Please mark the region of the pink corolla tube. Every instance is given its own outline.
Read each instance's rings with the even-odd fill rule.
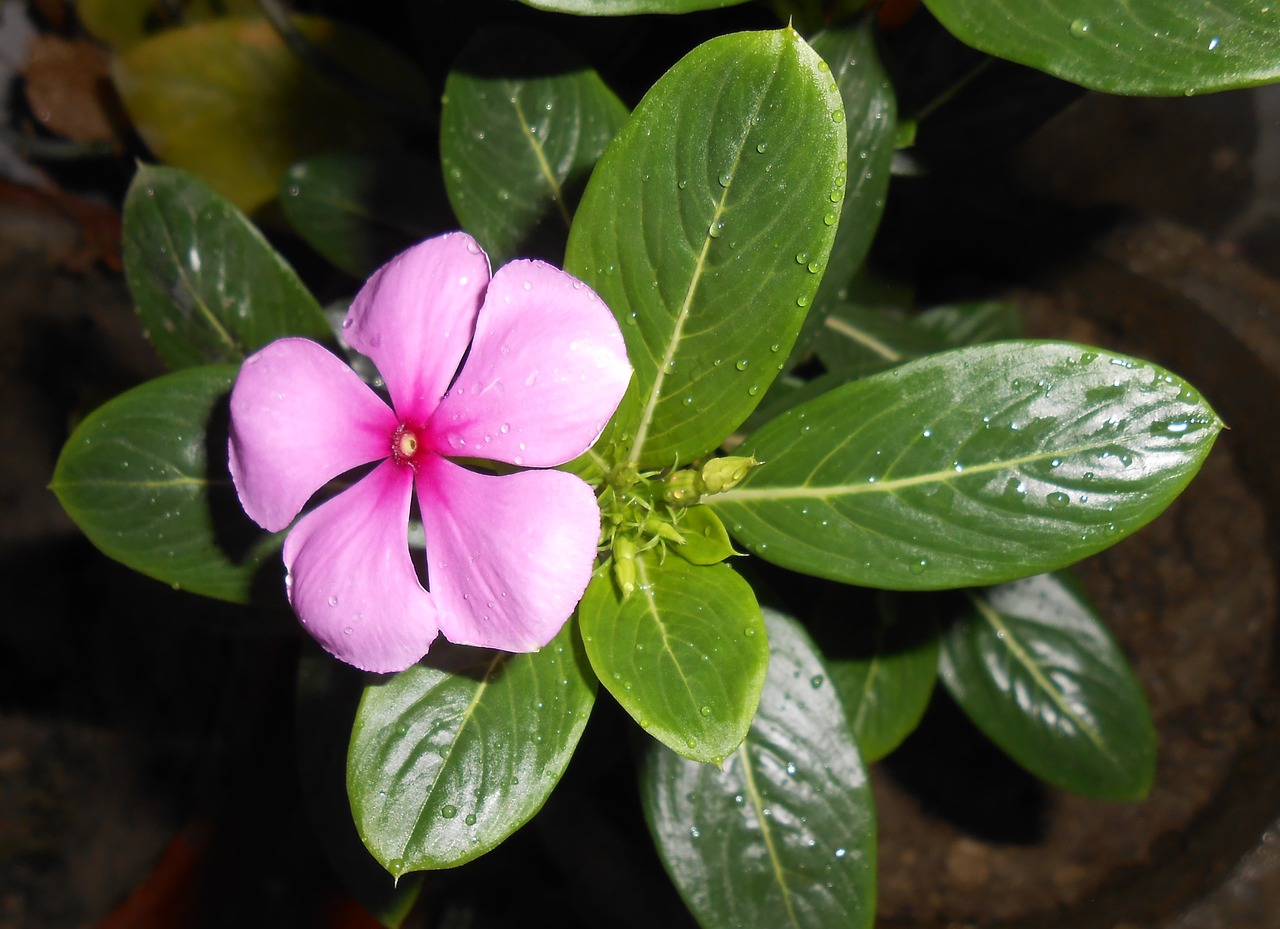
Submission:
[[[547,469],[574,459],[594,444],[622,397],[632,374],[620,331],[609,309],[591,289],[565,272],[537,260],[512,261],[490,277],[488,258],[470,236],[452,232],[410,248],[375,273],[359,292],[342,324],[346,343],[375,362],[390,397],[390,406],[343,361],[313,341],[293,337],[276,341],[245,360],[231,394],[230,470],[245,513],[269,532],[285,529],[320,488],[353,468],[377,462],[371,471],[299,519],[283,543],[289,601],[302,624],[328,652],[357,667],[376,672],[402,671],[424,656],[439,632],[452,642],[519,652],[538,650],[557,634],[583,594],[592,570],[600,528],[600,512],[591,487],[575,475]],[[407,542],[411,502],[415,489],[425,531],[429,591],[421,585]],[[526,469],[500,474],[469,468],[456,459],[481,459]]]

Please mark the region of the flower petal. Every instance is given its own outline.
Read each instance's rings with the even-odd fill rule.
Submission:
[[[389,456],[391,439],[398,423],[393,411],[341,360],[315,342],[292,338],[275,341],[245,360],[230,396],[230,470],[245,512],[263,528],[276,532],[289,524],[312,494],[328,481],[354,467]]]
[[[400,671],[419,661],[437,635],[436,608],[431,596],[421,586],[413,567],[406,537],[413,482],[411,469],[388,461],[304,517],[287,537],[282,554],[289,574],[289,599],[301,622],[325,649],[338,658],[361,669],[378,672]]]
[[[471,237],[463,233],[451,233],[427,240],[403,252],[378,270],[358,293],[342,325],[347,343],[373,360],[387,386],[396,411],[402,419],[425,423],[455,375],[473,334],[476,316],[490,275],[488,259]]]
[[[419,466],[417,485],[426,536],[430,590],[437,606],[441,631],[452,642],[520,652],[536,650],[553,638],[571,614],[590,578],[599,535],[600,513],[591,488],[576,476],[557,471],[529,471],[500,476],[479,474],[432,455]]]
[[[589,287],[562,271],[539,261],[514,261],[499,269],[489,286],[469,355],[453,387],[442,401],[430,425],[432,447],[442,455],[480,457],[533,467],[555,466],[578,456],[594,443],[618,405],[631,376],[622,335],[608,307]]]

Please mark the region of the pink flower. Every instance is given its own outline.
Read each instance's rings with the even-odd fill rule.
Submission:
[[[422,658],[439,631],[452,642],[518,651],[537,650],[557,634],[580,598],[592,572],[601,521],[592,488],[574,475],[550,469],[487,474],[450,459],[479,459],[537,469],[566,463],[591,447],[618,405],[631,375],[618,325],[600,298],[580,281],[540,261],[513,261],[490,278],[488,259],[470,236],[455,232],[418,244],[384,266],[361,288],[342,326],[347,343],[373,360],[388,389],[390,407],[339,358],[312,341],[294,338],[277,340],[246,360],[231,393],[230,469],[244,509],[263,529],[285,529],[315,492],[350,469],[379,461],[371,471],[300,519],[283,544],[290,602],[303,625],[333,655],[366,671],[400,671]],[[408,546],[409,506],[415,489],[425,531],[429,592],[418,580]]]

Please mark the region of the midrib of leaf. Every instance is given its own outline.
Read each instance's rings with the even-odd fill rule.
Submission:
[[[519,88],[511,93],[510,101],[515,111],[519,125],[536,158],[546,181],[551,190],[552,198],[567,229],[571,226],[572,220],[567,207],[560,184],[546,158],[541,144],[534,134],[519,102]]]
[[[851,724],[852,733],[856,736],[866,716],[869,701],[875,679],[878,677],[884,640],[886,633],[886,629],[883,622],[877,632],[876,640],[873,650],[873,655],[861,688],[862,694],[855,716]]]
[[[978,613],[995,630],[998,640],[1005,645],[1014,658],[1031,676],[1037,686],[1066,718],[1070,719],[1104,757],[1115,766],[1120,767],[1120,762],[1101,739],[1099,733],[1072,709],[1062,698],[1059,692],[1043,674],[1039,666],[1022,646],[1014,632],[1001,619],[1000,615],[986,600],[972,592],[966,592]]]
[[[444,772],[468,725],[474,716],[474,712],[483,694],[488,688],[492,673],[499,662],[503,660],[504,654],[498,653],[491,659],[472,698],[462,716],[461,722],[450,744],[447,752],[442,756],[438,769],[440,773]],[[408,834],[397,857],[403,857],[406,853],[409,845],[419,838],[426,809],[431,805],[435,792],[433,783],[431,788],[424,792],[422,802],[418,809],[415,828]],[[439,781],[438,775],[435,784]]]
[[[823,321],[826,327],[838,333],[863,346],[886,360],[895,362],[903,360],[904,356],[890,347],[882,341],[852,325],[845,320],[834,316],[829,316]]]
[[[167,222],[161,222],[160,227],[163,231],[168,244],[166,252],[172,256],[173,264],[177,269],[181,280],[193,298],[195,304],[218,336],[230,351],[240,356],[245,355],[245,348],[239,344],[223,326],[211,309],[202,298],[187,273],[186,267],[180,259],[176,243],[172,236]],[[194,243],[190,248],[195,248]]]
[[[769,817],[765,815],[762,797],[756,784],[747,748],[747,740],[736,750],[743,772],[744,784],[753,806],[777,885],[781,890],[790,925],[799,927],[800,923],[794,908],[791,890],[785,878],[785,871],[775,844]]]
[[[671,367],[701,279],[713,238],[709,233],[725,212],[725,204],[732,188],[732,182],[722,192],[704,235],[704,239],[662,360],[658,366],[654,382],[639,422],[628,459],[628,464],[637,465],[653,418],[656,412],[667,371]],[[749,118],[737,146],[733,161],[728,172],[731,177],[736,173],[750,132]],[[752,118],[758,115],[765,94],[761,93],[754,103]]]
[[[1088,445],[1063,449],[1058,449],[1021,457],[967,466],[958,472],[953,469],[931,472],[910,477],[840,485],[814,486],[803,484],[792,486],[756,488],[746,487],[733,489],[713,496],[705,495],[698,502],[709,503],[739,502],[757,500],[819,499],[867,493],[886,493],[901,489],[935,482],[945,484],[963,477],[1014,468],[1033,462],[1078,454],[1106,446]],[[1108,446],[1116,444],[1114,439],[1104,444]]]
[[[638,585],[639,589],[643,591],[649,612],[653,617],[661,635],[664,651],[672,657],[672,663],[676,669],[689,699],[690,704],[694,703],[693,693],[688,680],[679,661],[675,659],[674,653],[670,647],[666,626],[663,622],[652,592],[653,585],[643,560],[637,558],[636,563]]]

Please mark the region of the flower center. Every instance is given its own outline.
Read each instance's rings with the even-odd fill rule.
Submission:
[[[392,456],[398,464],[407,464],[416,469],[417,460],[421,447],[416,428],[407,423],[401,423],[393,434],[391,441],[391,448]]]

